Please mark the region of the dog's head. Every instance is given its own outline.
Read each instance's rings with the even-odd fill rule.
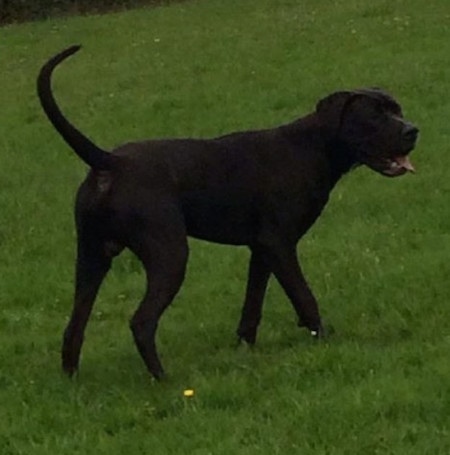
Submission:
[[[316,114],[332,140],[350,154],[357,163],[365,164],[372,169],[386,176],[394,177],[402,175],[409,171],[414,172],[414,168],[409,159],[408,155],[414,149],[419,129],[404,119],[400,105],[387,93],[379,89],[359,89],[361,90],[337,92],[319,101],[316,108]]]

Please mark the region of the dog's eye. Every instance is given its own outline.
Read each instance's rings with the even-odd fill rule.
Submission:
[[[391,109],[392,114],[398,117],[403,118],[403,113],[400,107],[398,106],[396,106]]]
[[[383,107],[386,113],[399,117],[403,118],[403,114],[400,106],[394,102],[387,102]]]
[[[386,110],[384,106],[380,104],[376,104],[374,107],[374,109],[375,113],[379,115],[379,116],[384,115],[386,115]]]

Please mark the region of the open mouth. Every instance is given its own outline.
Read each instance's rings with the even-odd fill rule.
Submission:
[[[402,175],[406,173],[406,172],[410,172],[415,173],[415,169],[407,155],[401,155],[387,160],[386,165],[380,172],[386,176],[394,177]]]

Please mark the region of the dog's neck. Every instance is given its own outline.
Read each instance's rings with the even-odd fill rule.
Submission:
[[[299,150],[305,150],[305,145],[312,143],[318,145],[314,152],[315,153],[323,154],[329,162],[330,175],[332,188],[339,179],[346,173],[359,164],[356,158],[340,140],[321,123],[316,113],[312,113],[282,127],[288,135],[291,141],[295,143]]]

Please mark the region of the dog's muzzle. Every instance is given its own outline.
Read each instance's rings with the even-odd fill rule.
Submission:
[[[386,166],[387,167],[380,171],[383,175],[393,177],[400,176],[406,173],[406,172],[410,172],[415,173],[415,169],[408,156],[404,155],[405,156],[399,156],[389,160],[387,160]]]
[[[409,158],[408,153],[412,151],[415,145],[419,133],[419,129],[409,122],[404,122],[404,126],[401,134],[403,143],[402,152],[397,156],[387,159],[383,168],[380,172],[384,175],[392,177],[400,176],[408,172],[415,173],[415,169]]]

